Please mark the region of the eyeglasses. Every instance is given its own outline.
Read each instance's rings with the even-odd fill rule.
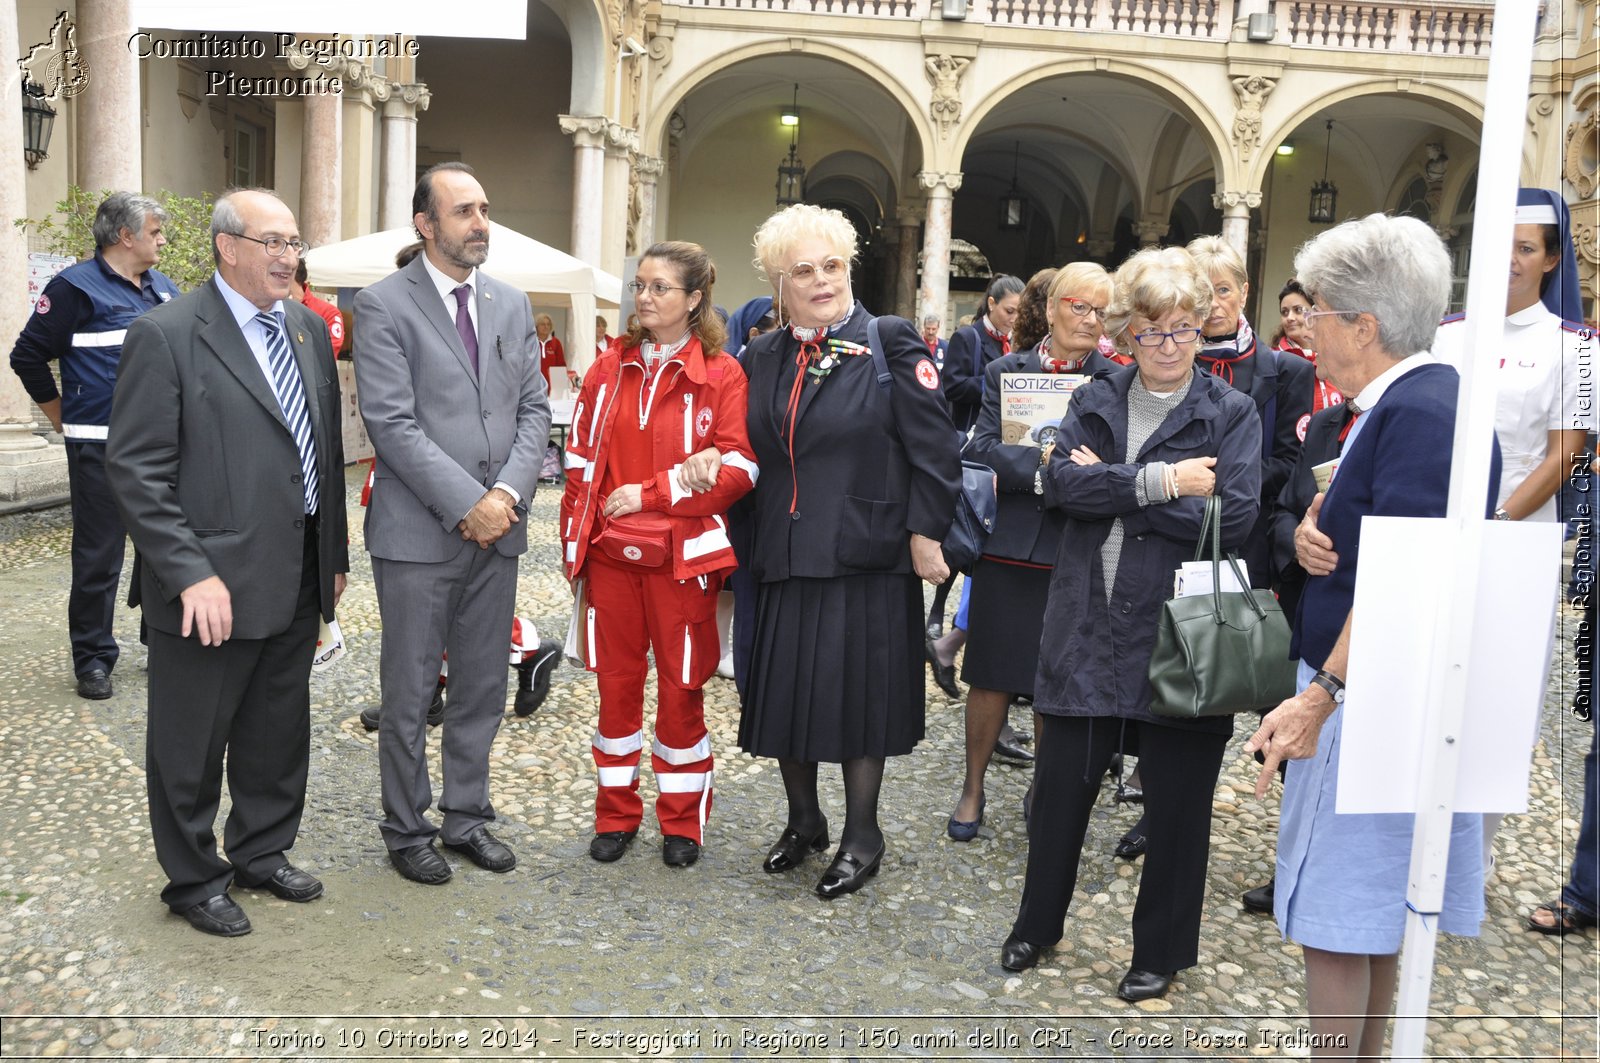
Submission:
[[[1140,346],[1148,348],[1159,348],[1170,338],[1179,347],[1192,343],[1201,337],[1201,328],[1183,328],[1169,332],[1151,331],[1134,334],[1133,338]]]
[[[630,294],[636,297],[647,290],[656,298],[662,298],[672,291],[680,291],[687,292],[693,289],[668,285],[660,280],[647,285],[635,279],[624,286]]]
[[[283,256],[287,250],[293,249],[297,255],[303,256],[309,248],[307,244],[298,239],[289,240],[279,236],[270,236],[266,238],[257,238],[241,233],[230,234],[237,238],[249,240],[262,245],[270,257],[278,258]]]
[[[842,258],[834,256],[827,259],[819,266],[809,262],[798,262],[785,273],[790,282],[798,286],[806,286],[815,282],[818,271],[826,280],[833,281],[843,278],[848,272],[848,263]]]
[[[1072,313],[1080,317],[1087,316],[1092,313],[1103,323],[1106,319],[1109,308],[1098,306],[1094,306],[1085,301],[1069,296],[1064,296],[1059,298],[1059,302],[1069,307]]]
[[[1307,310],[1302,313],[1303,318],[1308,326],[1315,328],[1315,318],[1332,315],[1349,316],[1356,316],[1367,311],[1350,311],[1329,309],[1331,310]]]

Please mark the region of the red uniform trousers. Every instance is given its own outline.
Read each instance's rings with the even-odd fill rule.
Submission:
[[[713,759],[704,718],[702,686],[714,673],[721,656],[715,614],[721,575],[681,581],[672,577],[669,564],[656,571],[619,564],[595,550],[589,554],[584,567],[593,619],[589,669],[597,674],[600,706],[592,753],[598,770],[595,833],[637,830],[643,817],[643,803],[638,793],[647,651],[655,652],[658,699],[651,759],[658,790],[656,813],[663,836],[682,836],[700,843],[712,796]]]

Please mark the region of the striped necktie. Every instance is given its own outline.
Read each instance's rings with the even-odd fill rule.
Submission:
[[[306,514],[316,514],[318,507],[319,489],[316,448],[313,436],[300,372],[288,344],[280,320],[274,314],[258,313],[255,318],[265,333],[272,387],[292,436],[299,449]]]

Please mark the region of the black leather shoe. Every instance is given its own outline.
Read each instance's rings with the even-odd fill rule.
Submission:
[[[223,893],[212,897],[178,912],[196,929],[209,934],[226,937],[243,936],[251,931],[251,925],[245,913],[227,894]]]
[[[1118,985],[1117,996],[1126,1001],[1133,1002],[1162,997],[1167,993],[1172,981],[1172,975],[1130,968]]]
[[[429,727],[437,727],[443,723],[445,708],[445,684],[441,681],[436,687],[433,699],[427,712],[426,720]],[[359,720],[367,732],[379,730],[381,717],[380,706],[369,706],[360,712]]]
[[[1013,931],[1007,938],[1001,947],[1000,964],[1004,969],[1016,972],[1024,971],[1038,964],[1043,948],[1022,939]]]
[[[323,883],[315,877],[304,871],[286,863],[275,871],[268,879],[245,888],[264,889],[281,899],[292,902],[301,903],[308,902],[321,896],[324,891]]]
[[[1134,830],[1130,830],[1121,837],[1114,850],[1114,856],[1132,861],[1146,852],[1148,845],[1148,837]]]
[[[786,871],[799,865],[805,858],[808,851],[821,852],[830,845],[827,822],[823,820],[816,832],[805,836],[792,827],[786,827],[779,840],[771,848],[761,867],[768,874]]]
[[[1113,797],[1114,801],[1119,803],[1142,804],[1144,800],[1142,788],[1121,782],[1118,785]]]
[[[104,700],[112,697],[113,689],[109,674],[104,669],[96,668],[90,670],[77,678],[77,692],[80,697],[91,700]]]
[[[1244,908],[1250,911],[1261,913],[1271,914],[1274,908],[1275,878],[1263,885],[1246,891],[1242,894],[1241,899]]]
[[[491,834],[485,825],[480,823],[460,842],[444,842],[445,848],[464,854],[479,867],[498,873],[510,872],[516,865],[516,857],[510,849]]]
[[[665,865],[679,867],[692,866],[699,858],[701,845],[694,840],[683,836],[664,836],[662,855]]]
[[[1008,760],[1019,763],[1032,763],[1035,759],[1034,754],[1013,740],[1009,740],[1003,732],[996,742],[994,749],[994,754]]]
[[[637,831],[614,831],[612,832],[597,833],[591,841],[589,848],[590,857],[599,862],[613,862],[619,859],[631,844],[636,836]]]
[[[420,883],[432,885],[442,884],[450,879],[452,872],[450,866],[431,842],[389,851],[389,856],[396,869],[406,878]]]
[[[514,713],[520,717],[527,717],[537,710],[549,693],[552,677],[562,655],[563,645],[553,640],[542,640],[534,656],[518,665],[518,688],[514,703]]]
[[[859,890],[864,886],[867,879],[878,874],[885,849],[881,846],[876,855],[864,864],[852,854],[841,849],[816,885],[815,890],[819,896],[830,900]]]
[[[925,654],[931,669],[936,686],[951,699],[960,699],[963,695],[956,683],[956,669],[954,664],[945,665],[939,661],[933,639],[928,637],[925,641]]]

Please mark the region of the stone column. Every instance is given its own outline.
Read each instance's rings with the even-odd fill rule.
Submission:
[[[665,168],[665,160],[659,157],[636,155],[633,160],[633,170],[637,180],[637,217],[633,220],[632,234],[629,245],[629,254],[638,255],[656,241],[656,210],[658,182]]]
[[[638,144],[637,131],[617,123],[608,121],[603,152],[602,200],[606,204],[629,203],[632,183],[630,158]],[[612,209],[601,211],[601,241],[599,257],[590,263],[615,274],[621,274],[630,228],[630,212]]]
[[[32,411],[30,400],[19,379],[7,366],[0,366],[0,503],[39,499],[66,492],[66,464],[64,448],[50,445],[32,432]],[[0,289],[0,334],[9,343],[19,334],[29,315],[26,284],[17,279],[26,277],[27,259],[25,231],[9,224],[0,227],[0,275],[15,278]],[[0,202],[17,205],[26,204],[26,170],[23,155],[22,122],[18,120],[0,122]],[[15,4],[0,4],[0,57],[24,54],[20,46]],[[20,115],[22,97],[19,77],[0,78],[0,114]]]
[[[1088,239],[1085,250],[1090,259],[1110,268],[1109,261],[1115,250],[1115,240],[1108,238]]]
[[[341,168],[339,239],[349,239],[367,233],[377,213],[374,192],[377,160],[371,148],[378,125],[378,104],[387,99],[389,86],[387,80],[375,75],[361,60],[345,59],[337,68],[343,81],[341,141],[343,153]]]
[[[1141,248],[1155,247],[1160,245],[1170,228],[1168,221],[1162,218],[1148,218],[1136,224],[1135,231],[1139,239]]]
[[[381,231],[411,224],[411,202],[416,183],[416,142],[417,112],[428,109],[432,94],[423,83],[391,85],[389,98],[384,102],[382,112],[382,150],[378,226]]]
[[[927,209],[924,234],[922,278],[917,318],[933,313],[944,319],[948,303],[953,195],[961,186],[963,174],[959,172],[936,172],[922,171],[917,174],[920,186],[926,191]]]
[[[608,122],[603,116],[579,116],[561,115],[557,117],[563,132],[573,137],[575,150],[572,218],[571,255],[594,266],[600,263],[602,249],[602,221],[604,182],[605,135]]]
[[[127,43],[134,30],[130,0],[80,0],[76,14],[76,44],[89,72],[89,86],[75,99],[74,118],[77,152],[76,183],[98,200],[101,189],[142,191],[140,86],[135,57]],[[10,121],[15,122],[16,109],[12,110]]]
[[[1223,212],[1221,236],[1238,251],[1248,262],[1250,210],[1259,208],[1262,198],[1261,191],[1240,192],[1236,190],[1213,193],[1213,205]]]
[[[903,207],[899,212],[896,280],[894,298],[894,313],[911,318],[920,330],[922,314],[918,307],[917,259],[918,253],[917,237],[920,220],[915,211]]]
[[[342,104],[339,96],[328,94],[305,96],[305,118],[303,131],[299,222],[303,238],[313,246],[323,246],[341,240],[342,134]]]

